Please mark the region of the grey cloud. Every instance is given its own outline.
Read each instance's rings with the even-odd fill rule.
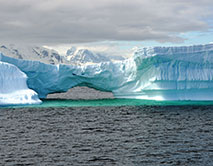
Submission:
[[[105,40],[142,40],[153,40],[161,42],[181,42],[185,39],[180,38],[177,34],[193,31],[208,31],[209,27],[207,19],[213,17],[213,1],[211,0],[141,0],[71,0],[9,0],[11,1],[0,0],[0,42],[21,42],[26,43],[49,44],[71,43],[100,41]]]

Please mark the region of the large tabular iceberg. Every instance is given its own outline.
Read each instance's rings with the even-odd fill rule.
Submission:
[[[68,65],[50,65],[34,61],[20,60],[0,55],[0,59],[1,61],[13,64],[26,73],[29,79],[28,79],[27,83],[29,87],[37,92],[40,98],[45,98],[49,93],[64,92],[73,87],[78,86],[86,86],[105,91],[109,91],[113,92],[114,96],[118,98],[132,98],[158,100],[213,100],[213,44],[203,45],[185,47],[159,47],[138,49],[132,58],[118,62],[108,62],[91,65],[80,66]]]
[[[32,90],[28,88],[26,82],[27,78],[26,74],[22,72],[15,66],[14,65],[2,62],[0,62],[0,105],[5,105],[24,104],[38,104],[42,102],[38,99],[38,97],[37,93]]]

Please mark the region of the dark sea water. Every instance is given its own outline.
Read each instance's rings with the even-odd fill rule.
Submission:
[[[189,102],[183,103],[179,102],[163,102],[139,104],[129,100],[114,100],[100,101],[93,100],[93,104],[86,103],[91,101],[76,101],[64,100],[60,101],[52,100],[46,100],[43,105],[30,107],[0,108],[0,165],[5,166],[17,165],[60,166],[68,165],[79,166],[100,166],[105,165],[134,166],[171,166],[175,165],[198,166],[213,166],[213,105],[209,102]],[[70,102],[76,107],[70,107]]]

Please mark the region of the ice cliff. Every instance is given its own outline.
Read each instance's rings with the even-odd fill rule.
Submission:
[[[16,66],[28,76],[27,83],[29,87],[37,92],[40,98],[45,98],[48,93],[64,92],[73,87],[78,86],[86,86],[105,91],[113,92],[114,96],[118,98],[131,98],[157,100],[213,100],[213,44],[209,44],[207,45],[201,45],[185,47],[154,47],[137,49],[132,58],[119,62],[107,62],[90,65],[79,66],[69,65],[50,65],[35,61],[20,60],[0,55],[0,60],[4,62],[10,63]]]
[[[27,78],[26,74],[22,72],[15,66],[14,65],[2,62],[0,62],[0,105],[5,105],[24,104],[38,104],[42,102],[38,99],[38,97],[37,93],[32,90],[28,88],[26,82]]]

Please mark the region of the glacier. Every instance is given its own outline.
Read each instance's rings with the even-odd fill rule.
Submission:
[[[86,86],[103,91],[112,92],[116,98],[128,98],[154,100],[213,100],[213,44],[209,44],[205,45],[186,46],[178,47],[156,47],[140,48],[136,50],[131,58],[122,61],[114,62],[106,62],[95,64],[90,64],[81,66],[60,64],[56,65],[47,64],[36,61],[24,60],[7,57],[0,53],[0,61],[12,64],[16,66],[28,76],[27,83],[28,87],[38,93],[39,98],[46,98],[47,95],[52,93],[65,92],[73,87],[80,86]]]
[[[22,72],[15,66],[14,65],[3,62],[0,62],[0,106],[7,105],[26,104],[40,104],[41,102],[41,100],[39,100],[37,93],[27,87],[27,83],[26,82],[27,78],[26,74]]]

